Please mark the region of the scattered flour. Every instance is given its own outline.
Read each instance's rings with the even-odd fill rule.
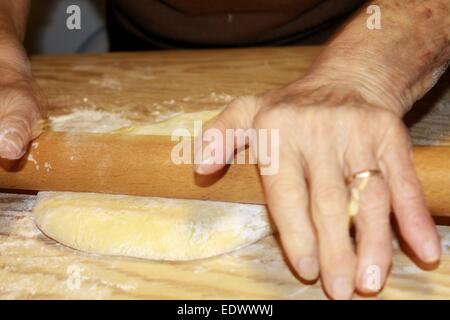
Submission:
[[[119,90],[119,91],[123,90],[123,88],[121,82],[118,80],[113,78],[109,78],[105,76],[103,78],[99,79],[91,79],[89,82],[89,84],[96,85],[104,89]]]
[[[50,172],[50,171],[52,168],[52,166],[47,162],[45,162],[44,165],[45,170],[48,172]]]
[[[32,215],[27,214],[22,216],[19,215],[21,214],[17,214],[9,217],[2,217],[2,222],[3,226],[8,224],[8,232],[14,234],[12,235],[19,236],[26,239],[19,239],[22,241],[30,240],[28,241],[34,240],[30,238],[33,238],[42,235],[41,231],[37,228],[31,216]],[[10,237],[11,242],[15,238]]]
[[[96,106],[95,102],[89,100],[89,98],[85,97],[84,96],[83,101],[84,103],[89,105],[91,107],[95,109],[96,107]]]
[[[66,132],[75,132],[104,133],[111,132],[134,125],[132,121],[118,113],[96,110],[97,105],[86,96],[83,101],[87,108],[75,109],[69,114],[54,116],[49,116],[49,129],[53,131]],[[165,100],[158,103],[153,103],[151,107],[153,110],[151,114],[156,122],[164,121],[184,113],[183,108],[178,102],[182,101],[186,102],[193,101],[221,103],[225,105],[234,99],[234,96],[222,93],[211,92],[201,97],[195,97],[187,96],[178,101],[174,99]],[[120,90],[121,86],[120,81],[103,77],[101,80],[91,79],[90,83],[105,88]],[[177,107],[175,111],[165,110],[168,106],[173,107]],[[37,149],[37,144],[32,147]]]
[[[60,116],[52,116],[49,118],[50,122],[50,129],[53,131],[78,132],[100,133],[111,132],[126,127],[130,126],[132,122],[129,120],[116,113],[102,111],[88,110],[75,110],[72,113]]]
[[[34,163],[36,171],[37,170],[41,169],[40,168],[40,167],[36,159],[35,160],[32,154],[30,154],[27,156],[27,160],[32,162],[33,163]]]
[[[171,99],[169,100],[163,101],[163,104],[168,105],[173,105],[177,102],[173,99]]]
[[[30,211],[33,207],[37,197],[30,195],[13,194],[5,193],[0,193],[0,212],[6,213],[7,212],[15,212]]]
[[[229,103],[236,97],[227,94],[221,93],[211,92],[207,98],[209,100],[213,102]]]

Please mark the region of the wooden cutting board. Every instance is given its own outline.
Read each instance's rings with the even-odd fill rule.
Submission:
[[[319,284],[305,285],[298,281],[287,266],[275,237],[268,237],[257,243],[234,253],[207,260],[179,263],[164,263],[134,259],[103,257],[80,253],[58,244],[42,235],[34,226],[30,213],[34,200],[32,195],[1,194],[0,199],[0,298],[176,298],[301,299],[326,298]],[[39,84],[48,95],[50,116],[73,132],[82,132],[93,128],[85,125],[87,118],[100,123],[106,119],[118,125],[153,122],[174,113],[196,111],[221,107],[235,96],[256,93],[285,84],[299,77],[321,48],[290,48],[189,51],[36,57],[32,59],[33,71]],[[438,269],[424,272],[396,248],[393,268],[387,286],[379,298],[450,298],[450,227],[439,227],[443,240],[444,257]],[[418,106],[418,111],[407,118],[416,144],[450,146],[450,91],[448,87],[450,79],[448,75]],[[82,114],[75,119],[69,115],[75,113]]]

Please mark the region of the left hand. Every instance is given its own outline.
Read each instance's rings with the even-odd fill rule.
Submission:
[[[384,107],[387,102],[381,97],[379,101],[366,101],[355,87],[346,87],[342,85],[301,80],[285,88],[269,92],[263,95],[239,98],[231,103],[211,126],[220,130],[225,135],[225,129],[271,128],[280,129],[279,171],[274,175],[262,176],[268,206],[279,231],[283,246],[292,265],[301,277],[308,280],[317,279],[320,271],[326,292],[333,298],[346,299],[351,297],[355,288],[363,292],[372,292],[381,289],[387,275],[392,257],[390,217],[391,205],[398,221],[402,235],[420,259],[429,263],[436,262],[440,257],[439,238],[432,219],[426,207],[420,184],[415,172],[412,157],[412,145],[400,115]],[[349,217],[348,213],[349,191],[345,181],[350,175],[366,170],[381,170],[382,176],[372,177],[360,200],[359,212],[355,218],[356,233],[356,252],[353,247],[349,231]],[[195,168],[198,174],[210,174],[222,168],[225,164],[207,162]],[[379,270],[379,285],[375,288],[369,285],[371,273]]]

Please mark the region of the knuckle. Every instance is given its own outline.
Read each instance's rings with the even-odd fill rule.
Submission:
[[[271,108],[267,108],[257,114],[254,120],[255,127],[266,128],[278,128],[280,129],[286,126],[286,120],[292,120],[295,116],[294,110],[288,105],[283,104],[276,107]]]
[[[251,122],[254,115],[256,111],[256,102],[255,97],[249,96],[244,96],[236,98],[226,106],[226,108],[221,112],[217,118],[215,123],[222,126],[226,127],[230,126],[243,128],[247,128]]]
[[[296,184],[292,181],[287,181],[287,179],[282,180],[277,178],[267,189],[268,194],[274,205],[278,207],[287,207],[304,203],[306,199],[302,191],[300,190],[301,186]]]
[[[313,196],[315,200],[323,200],[327,202],[337,202],[337,203],[341,202],[342,195],[343,193],[341,188],[337,186],[320,186],[314,189]]]
[[[418,201],[423,199],[423,195],[422,192],[421,187],[415,175],[411,174],[403,173],[405,174],[399,174],[396,180],[397,185],[396,190],[398,190],[398,195],[402,200],[407,201]]]
[[[306,206],[307,200],[306,192],[303,188],[305,187],[301,182],[284,175],[279,177],[279,175],[273,177],[270,182],[266,186],[266,192],[268,196],[272,203],[278,207],[288,207],[294,205],[298,206],[300,204]]]
[[[382,122],[384,125],[388,125],[397,126],[402,124],[402,122],[403,121],[399,120],[399,117],[391,111],[386,109],[379,108],[376,112],[377,114],[378,120]]]
[[[254,120],[254,123],[255,127],[265,128],[266,127],[271,127],[273,122],[275,122],[277,116],[279,115],[274,115],[274,112],[271,110],[266,110],[262,112],[259,112],[256,116]]]
[[[386,148],[392,147],[394,152],[399,146],[403,147],[407,147],[411,144],[409,136],[408,131],[401,119],[390,112],[385,111],[381,118],[381,128],[386,128],[388,133],[385,141],[382,142],[386,143]]]
[[[6,88],[1,91],[3,91],[0,98],[2,107],[6,109],[7,113],[9,111],[13,112],[19,110],[26,109],[30,109],[33,111],[37,110],[38,108],[37,104],[33,95],[30,91],[24,88],[10,87],[11,88]]]
[[[344,269],[352,269],[356,268],[356,258],[354,253],[348,246],[341,243],[330,243],[334,246],[324,254],[324,269],[330,273],[335,273],[337,269],[343,268]]]
[[[250,109],[256,105],[256,98],[253,96],[241,96],[234,99],[227,105],[226,109],[227,111],[236,112],[241,112],[241,111]]]

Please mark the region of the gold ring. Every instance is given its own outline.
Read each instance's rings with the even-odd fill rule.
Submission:
[[[357,215],[359,208],[359,202],[361,195],[362,191],[367,187],[369,179],[375,176],[382,176],[381,170],[366,170],[364,171],[358,172],[350,176],[347,180],[347,186],[351,185],[350,192],[350,199],[348,207],[348,214],[351,218]],[[353,183],[358,180],[358,183]]]
[[[347,178],[346,183],[347,181],[347,185],[349,185],[358,179],[366,179],[375,176],[381,176],[382,174],[383,173],[379,170],[375,169],[373,170],[367,170],[361,171],[351,175],[351,176]]]

